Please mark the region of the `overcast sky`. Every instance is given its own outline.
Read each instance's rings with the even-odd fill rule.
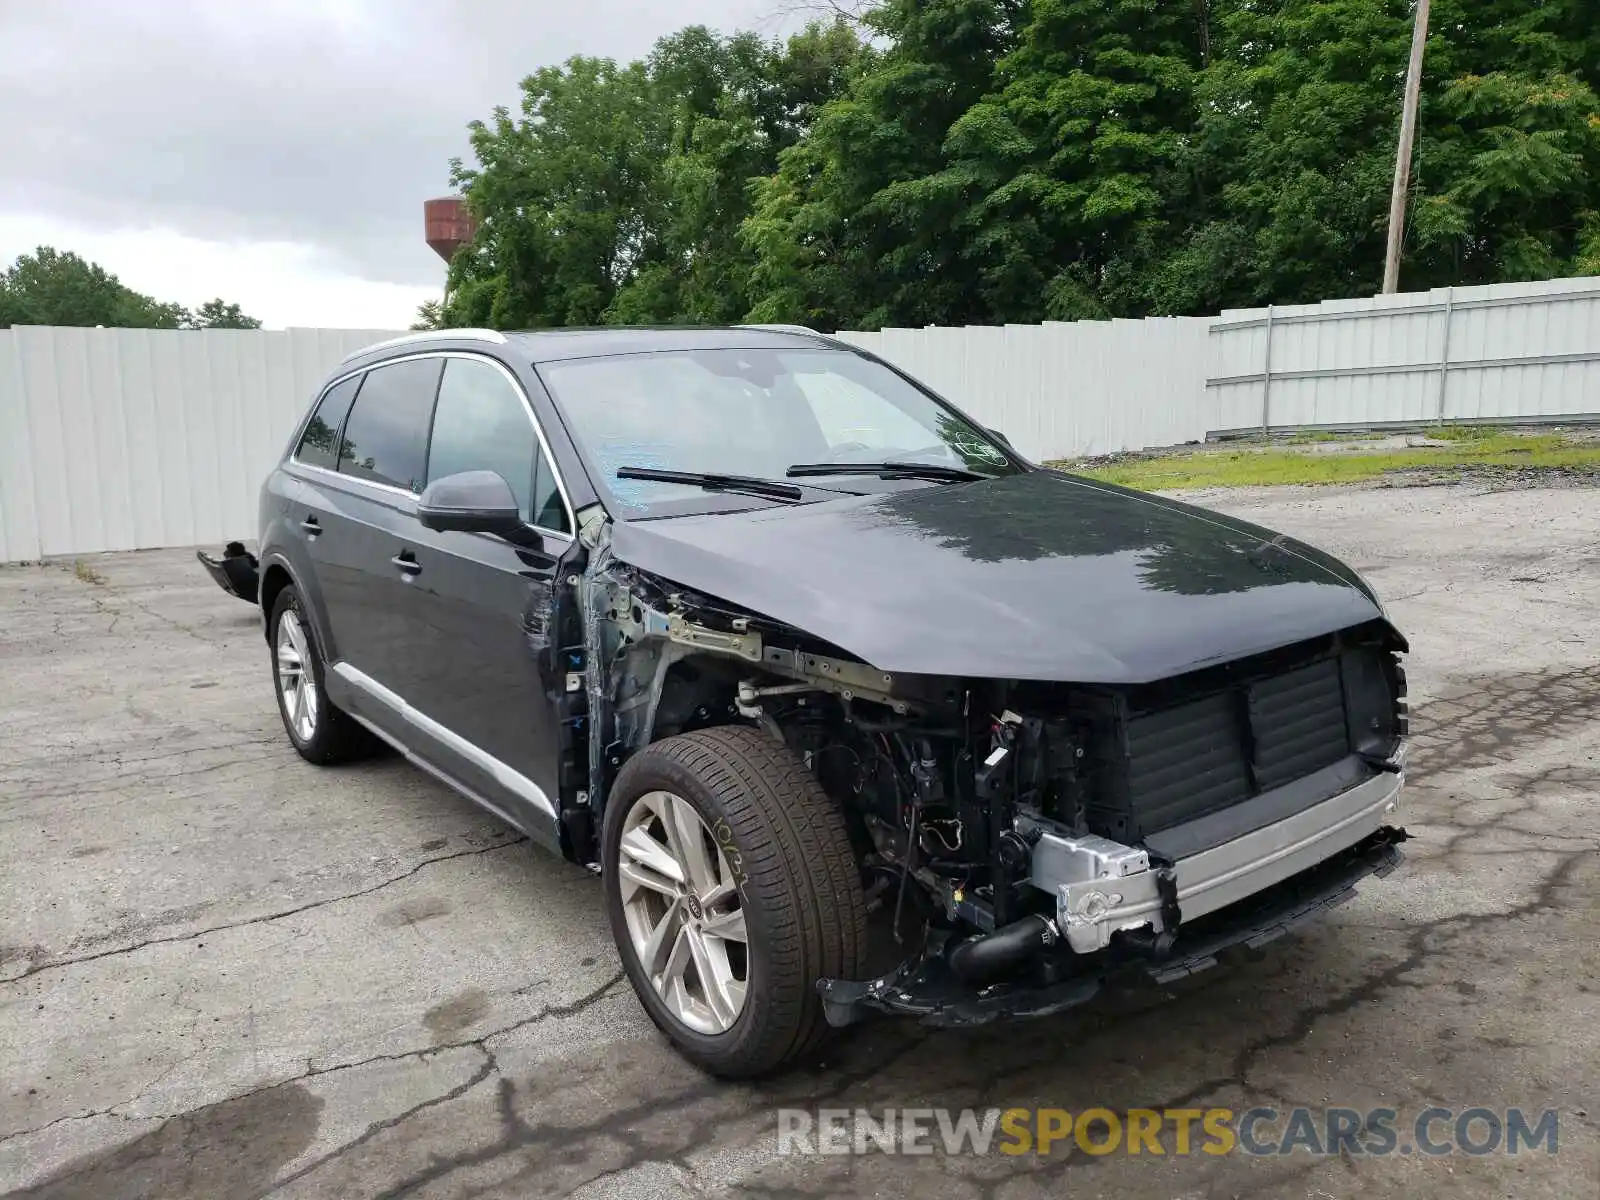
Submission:
[[[96,260],[136,290],[192,306],[219,294],[272,326],[404,328],[419,302],[442,291],[443,264],[423,242],[422,201],[449,192],[448,160],[469,154],[464,126],[498,104],[517,105],[521,77],[578,53],[627,59],[642,55],[656,38],[686,24],[780,32],[785,0],[222,0],[0,0],[0,268],[42,243]]]

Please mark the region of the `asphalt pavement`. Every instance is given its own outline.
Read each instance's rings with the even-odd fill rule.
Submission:
[[[1201,501],[1324,545],[1364,571],[1410,638],[1414,752],[1401,818],[1412,834],[1405,866],[1314,926],[1170,987],[1120,991],[1055,1019],[945,1032],[887,1019],[853,1029],[817,1064],[757,1087],[715,1083],[682,1063],[649,1024],[620,974],[593,876],[544,854],[395,756],[341,769],[314,769],[293,754],[278,721],[256,612],[214,588],[187,551],[155,551],[0,570],[0,1193],[59,1198],[629,1196],[1208,1197],[1600,1197],[1600,809],[1600,490],[1465,487],[1260,490],[1203,495]],[[1428,1107],[1558,1113],[1557,1152],[1267,1154],[1091,1153],[1067,1138],[1049,1154],[779,1154],[779,1111],[1038,1108],[1155,1109],[1395,1109],[1402,1132]]]

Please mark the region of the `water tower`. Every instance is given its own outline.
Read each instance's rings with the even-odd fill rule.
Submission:
[[[471,242],[476,232],[476,223],[463,198],[456,196],[429,199],[424,202],[425,234],[427,243],[448,265],[461,247]],[[448,276],[443,304],[448,305]]]
[[[476,230],[476,224],[463,198],[453,196],[428,200],[424,202],[425,233],[427,244],[449,264],[460,247],[472,240]]]

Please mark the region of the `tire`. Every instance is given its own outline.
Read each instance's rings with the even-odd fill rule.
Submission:
[[[686,1058],[714,1075],[729,1078],[758,1078],[814,1050],[828,1033],[815,983],[821,977],[857,978],[867,945],[864,892],[842,813],[791,749],[756,729],[730,725],[667,738],[640,751],[623,766],[607,801],[602,834],[603,881],[608,915],[624,968],[645,1010]],[[686,1019],[669,983],[661,992],[643,962],[634,931],[649,926],[639,907],[670,905],[668,898],[638,884],[640,831],[666,830],[654,816],[672,805],[662,795],[685,802],[700,821],[724,889],[732,887],[744,929],[742,1006],[726,1028],[707,1028],[704,1019]],[[698,924],[704,957],[717,945],[712,928],[728,919],[721,904],[684,910],[683,925]],[[723,943],[737,976],[740,956],[736,940]],[[694,992],[692,982],[676,992],[679,999]]]
[[[349,715],[332,705],[325,690],[323,656],[303,601],[294,585],[287,585],[278,593],[269,620],[269,641],[275,695],[284,728],[296,750],[306,760],[320,766],[355,760],[370,754],[374,747],[372,735]],[[300,695],[310,697],[309,711],[290,701],[293,689],[286,690],[286,681],[297,678],[292,660],[297,660],[304,675],[305,689]]]

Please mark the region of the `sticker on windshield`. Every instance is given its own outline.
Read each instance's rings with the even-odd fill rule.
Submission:
[[[994,447],[986,443],[974,441],[952,439],[948,442],[954,450],[970,462],[974,459],[996,465],[1005,465],[1006,460],[1003,454]]]

